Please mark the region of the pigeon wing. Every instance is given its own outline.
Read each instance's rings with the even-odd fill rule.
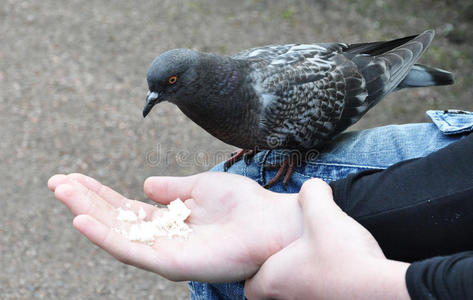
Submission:
[[[270,135],[280,141],[282,147],[310,148],[322,141],[332,137],[337,123],[340,119],[342,114],[347,92],[359,98],[356,102],[363,101],[366,97],[366,91],[363,86],[363,81],[354,64],[341,55],[348,46],[344,44],[296,44],[284,46],[284,53],[281,48],[249,51],[244,54],[250,58],[254,56],[251,70],[253,86],[260,100],[263,110],[261,126]],[[334,58],[339,57],[340,62]]]

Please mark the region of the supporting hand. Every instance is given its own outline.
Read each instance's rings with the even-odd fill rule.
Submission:
[[[304,184],[299,194],[299,201],[303,210],[304,224],[303,233],[301,237],[268,259],[253,278],[245,282],[245,294],[250,299],[404,299],[409,299],[405,282],[405,272],[409,264],[387,260],[376,241],[370,233],[353,219],[344,213],[333,201],[332,192],[329,186],[321,180],[310,180]]]

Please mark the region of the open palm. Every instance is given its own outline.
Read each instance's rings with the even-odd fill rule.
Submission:
[[[48,186],[63,203],[76,215],[73,224],[83,235],[122,262],[155,272],[171,280],[194,280],[212,282],[223,282],[243,280],[252,276],[268,257],[280,250],[300,236],[302,229],[302,214],[295,194],[276,194],[262,188],[255,182],[242,176],[225,173],[204,173],[187,177],[152,177],[147,179],[144,186],[145,192],[151,200],[161,204],[166,204],[180,197],[192,211],[187,223],[193,230],[187,239],[157,238],[152,246],[130,241],[113,229],[122,226],[116,218],[118,207],[128,208],[136,212],[142,207],[150,219],[163,212],[161,208],[138,201],[130,200],[95,180],[82,174],[56,175],[49,180]]]

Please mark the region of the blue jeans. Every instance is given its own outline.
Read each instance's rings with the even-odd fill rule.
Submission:
[[[346,177],[348,174],[371,169],[384,169],[400,161],[425,156],[456,141],[461,137],[460,133],[473,131],[473,113],[454,111],[428,111],[427,114],[434,123],[429,123],[385,126],[356,132],[342,133],[327,146],[323,148],[323,153],[305,162],[295,170],[286,191],[284,190],[281,181],[270,189],[276,192],[297,193],[307,179],[317,177],[329,182]],[[242,175],[253,179],[263,185],[275,175],[276,171],[265,171],[263,165],[279,161],[282,156],[281,151],[263,151],[256,154],[249,166],[242,161],[238,162],[230,168],[228,172]],[[244,282],[212,284],[197,282],[189,282],[191,299],[245,299],[243,288]],[[211,171],[223,171],[223,164],[218,164]]]

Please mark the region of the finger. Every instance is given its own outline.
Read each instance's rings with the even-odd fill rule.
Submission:
[[[73,222],[74,227],[90,240],[90,241],[103,249],[121,262],[154,272],[170,280],[174,281],[193,280],[207,277],[201,277],[200,275],[202,268],[198,268],[200,272],[192,272],[190,269],[195,266],[197,260],[195,258],[195,241],[193,246],[188,240],[184,241],[163,238],[156,240],[153,247],[137,242],[130,241],[121,234],[88,215],[78,215]]]
[[[159,252],[144,244],[129,241],[119,233],[113,230],[96,219],[89,215],[78,215],[73,221],[74,227],[92,242],[109,253],[118,260],[126,264],[132,265],[147,270],[155,272],[172,280],[176,280],[177,277],[167,263],[169,260],[159,254]]]
[[[71,211],[74,215],[85,214],[90,215],[104,223],[110,226],[114,225],[118,225],[119,221],[117,218],[119,212],[116,208],[121,208],[125,210],[132,211],[140,218],[146,221],[151,220],[158,216],[162,215],[163,210],[154,206],[135,200],[128,200],[125,198],[121,205],[116,206],[111,203],[88,189],[78,182],[74,181],[69,181],[69,183],[58,186],[55,191],[55,196],[65,204]],[[143,216],[141,210],[145,211]]]
[[[151,219],[154,214],[158,212],[157,208],[153,206],[137,200],[130,200],[112,189],[102,184],[96,180],[88,176],[77,173],[66,175],[55,175],[50,180],[52,186],[56,186],[60,184],[68,184],[73,186],[78,183],[111,205],[115,208],[121,207],[121,208],[135,212],[135,214],[139,214],[140,209],[143,209],[146,215],[145,220]]]
[[[102,184],[96,180],[88,176],[81,174],[77,173],[73,173],[68,175],[61,174],[57,174],[51,177],[48,181],[48,188],[53,192],[60,184],[73,184],[74,182],[78,182],[88,189],[100,196],[111,204],[115,206],[123,206],[128,199],[122,195],[108,187]]]
[[[78,182],[88,189],[92,191],[96,194],[101,197],[115,207],[124,206],[128,200],[128,199],[119,193],[108,187],[102,184],[98,181],[88,176],[78,173],[73,173],[68,175],[67,174],[67,178],[74,180]]]
[[[116,217],[117,213],[114,207],[97,195],[84,187],[81,184],[72,182],[73,183],[61,184],[55,190],[55,196],[69,208],[74,215],[85,214],[93,215],[93,217],[110,226],[116,223]]]
[[[191,176],[183,177],[162,177],[160,176],[150,177],[145,180],[144,187],[145,194],[152,200],[158,203],[163,204],[168,204],[177,198],[181,198],[183,201],[191,198],[192,191],[194,187],[200,178],[201,174]]]
[[[49,178],[48,183],[48,188],[52,191],[54,191],[58,185],[62,184],[67,182],[67,178],[66,175],[62,174],[56,174]]]

